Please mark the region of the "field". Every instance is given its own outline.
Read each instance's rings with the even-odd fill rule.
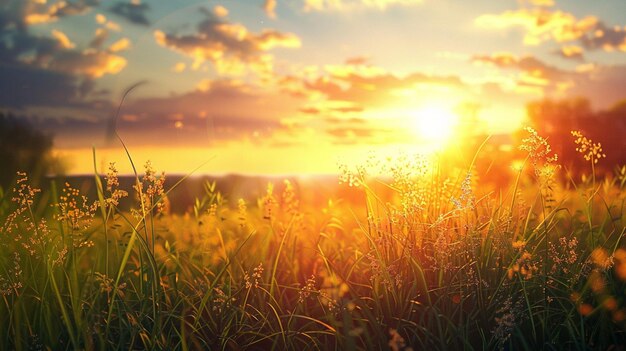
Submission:
[[[3,299],[0,308],[0,345],[16,350],[146,349],[179,350],[362,350],[553,350],[622,350],[626,340],[626,247],[623,241],[626,167],[610,176],[595,174],[604,157],[600,145],[575,133],[571,144],[587,167],[581,174],[573,174],[560,165],[546,140],[529,128],[520,147],[526,158],[514,167],[509,183],[496,187],[481,176],[471,158],[461,165],[448,163],[443,157],[406,156],[370,160],[365,166],[340,168],[341,173],[330,188],[295,180],[274,181],[241,198],[224,195],[215,183],[207,181],[189,208],[179,208],[170,198],[190,180],[185,178],[172,187],[164,187],[168,175],[157,173],[149,162],[128,187],[121,187],[115,166],[78,184],[52,181],[44,192],[34,187],[22,172],[14,188],[0,194],[0,287]],[[81,184],[87,182],[95,195],[88,198]]]

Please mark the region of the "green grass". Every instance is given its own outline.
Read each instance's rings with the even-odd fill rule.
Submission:
[[[626,343],[626,251],[624,247],[624,171],[607,180],[596,177],[592,156],[589,174],[579,181],[562,176],[568,172],[558,168],[544,139],[531,132],[524,145],[529,155],[524,169],[518,169],[510,187],[498,191],[482,185],[473,163],[462,167],[408,157],[382,164],[382,177],[368,176],[363,168],[340,176],[361,190],[364,202],[355,206],[353,199],[330,199],[324,207],[299,202],[299,193],[318,189],[300,189],[288,182],[269,187],[259,202],[226,201],[214,184],[207,183],[190,212],[184,215],[169,214],[164,180],[147,165],[145,175],[137,175],[134,189],[117,189],[115,172],[94,176],[97,199],[86,199],[72,185],[53,184],[45,195],[32,188],[24,175],[14,191],[0,192],[0,286],[3,302],[0,306],[0,343],[2,349],[107,350],[111,349],[216,350],[247,349],[270,350],[392,349],[435,350],[549,349],[604,350]],[[136,203],[131,211],[121,211],[116,201],[128,194]]]

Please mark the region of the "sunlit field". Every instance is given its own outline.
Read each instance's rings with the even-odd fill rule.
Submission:
[[[326,201],[301,201],[321,189],[307,188],[289,180],[267,184],[256,199],[226,198],[212,182],[206,182],[190,207],[179,212],[168,199],[190,179],[183,178],[171,188],[163,187],[168,174],[158,173],[148,161],[130,188],[121,188],[114,163],[106,174],[94,173],[92,178],[77,185],[53,180],[45,193],[32,186],[27,174],[20,173],[14,188],[1,195],[2,250],[0,339],[7,349],[277,349],[329,350],[336,349],[446,350],[455,349],[572,349],[619,349],[626,341],[626,252],[623,241],[626,170],[600,177],[594,172],[605,156],[599,144],[574,131],[570,142],[587,168],[573,177],[563,168],[546,140],[528,127],[518,147],[524,158],[513,166],[509,183],[497,188],[484,180],[475,163],[483,151],[478,147],[474,158],[458,166],[445,161],[446,155],[408,155],[379,159],[374,156],[358,167],[341,166],[336,191],[327,190]],[[97,194],[89,199],[78,189],[86,183]]]
[[[213,350],[513,351],[528,350],[625,351],[626,341],[626,0],[0,0],[0,351]]]

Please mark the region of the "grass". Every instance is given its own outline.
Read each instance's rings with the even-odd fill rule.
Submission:
[[[120,189],[114,165],[107,175],[93,174],[98,198],[89,200],[70,184],[54,184],[45,195],[30,186],[26,174],[21,174],[14,191],[0,192],[0,286],[3,302],[0,306],[0,343],[3,349],[106,350],[112,349],[247,350],[289,349],[318,350],[346,349],[438,350],[547,349],[596,350],[614,349],[626,343],[626,252],[622,238],[624,234],[625,173],[622,168],[613,178],[596,178],[595,167],[602,154],[596,144],[575,133],[583,157],[590,162],[590,172],[578,182],[561,169],[546,140],[531,130],[521,146],[529,156],[509,187],[498,191],[482,185],[473,163],[460,168],[414,156],[376,163],[352,171],[345,166],[339,179],[361,191],[363,202],[358,206],[348,199],[331,199],[322,207],[299,202],[298,193],[317,189],[301,189],[289,182],[268,186],[266,194],[253,203],[226,200],[211,182],[198,197],[191,211],[183,215],[170,214],[164,180],[147,162],[144,175],[137,175],[133,189]],[[118,201],[127,196],[135,198],[132,210],[122,210]]]

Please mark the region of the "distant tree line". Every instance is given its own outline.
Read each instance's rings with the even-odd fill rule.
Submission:
[[[579,131],[595,142],[600,142],[607,158],[601,159],[596,168],[599,173],[610,174],[619,166],[626,165],[626,99],[617,103],[609,109],[597,112],[592,111],[590,102],[583,97],[556,101],[548,99],[527,104],[527,115],[532,125],[540,135],[547,137],[550,144],[559,157],[559,163],[566,167],[575,174],[589,170],[589,164],[576,150],[574,143],[574,138],[571,134],[572,129]]]
[[[51,171],[59,171],[60,165],[58,161],[53,157],[52,152],[53,140],[51,135],[48,135],[38,130],[25,118],[19,117],[9,113],[4,113],[0,112],[0,185],[5,191],[12,186],[18,171],[27,172],[30,178],[36,181]]]

